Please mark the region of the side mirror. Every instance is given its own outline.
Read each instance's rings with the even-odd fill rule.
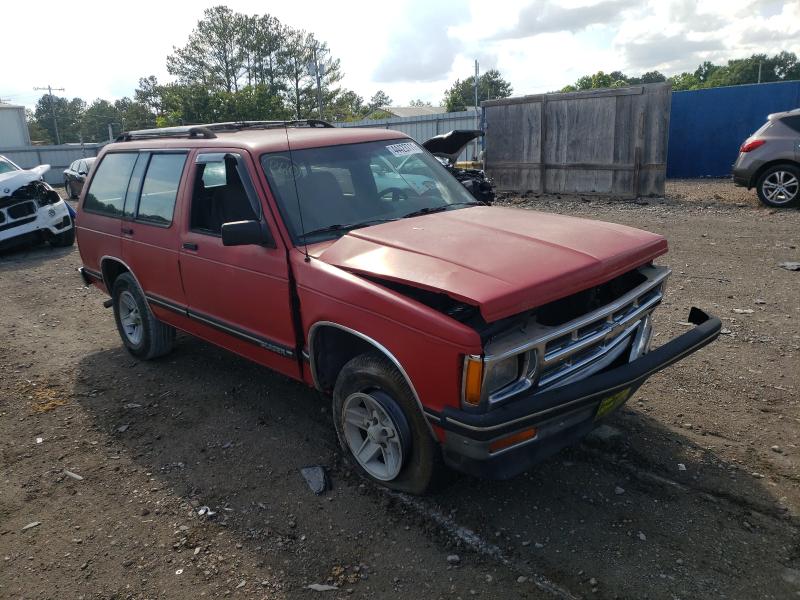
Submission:
[[[78,171],[78,174],[82,176],[85,176],[89,173],[86,171]]]
[[[266,226],[261,222],[254,220],[246,220],[224,223],[221,227],[221,234],[223,246],[255,245],[263,245],[271,247],[275,247],[275,243]]]

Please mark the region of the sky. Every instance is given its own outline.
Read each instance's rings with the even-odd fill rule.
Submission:
[[[704,60],[720,63],[758,53],[774,54],[785,49],[800,55],[800,0],[489,0],[395,0],[391,2],[232,0],[223,3],[241,13],[269,13],[288,25],[314,32],[340,60],[345,74],[342,84],[367,99],[380,88],[387,92],[397,107],[417,98],[439,104],[453,80],[470,76],[478,59],[481,72],[494,67],[512,84],[515,95],[555,91],[586,73],[620,70],[633,76],[656,69],[668,75],[695,68]],[[169,82],[165,63],[174,46],[182,46],[204,10],[223,1],[194,0],[190,2],[139,0],[128,2],[83,0],[79,10],[66,9],[63,1],[40,0],[35,3],[7,2],[2,9],[4,59],[0,81],[0,100],[32,107],[42,92],[32,88],[51,85],[63,96],[112,100],[132,95],[140,77],[152,75]]]

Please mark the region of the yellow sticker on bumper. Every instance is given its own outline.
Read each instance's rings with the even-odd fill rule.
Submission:
[[[598,419],[603,417],[610,413],[623,404],[628,399],[631,394],[631,388],[627,388],[605,398],[601,401],[596,413],[595,418]]]

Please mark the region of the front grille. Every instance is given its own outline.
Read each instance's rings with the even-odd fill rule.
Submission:
[[[534,311],[525,325],[491,342],[485,349],[485,361],[494,361],[523,352],[535,350],[539,364],[538,378],[534,382],[522,374],[520,380],[489,396],[490,405],[502,402],[535,384],[541,389],[556,387],[578,380],[613,364],[626,351],[638,331],[650,330],[644,325],[649,315],[662,300],[664,285],[670,271],[662,267],[647,266],[634,271],[639,278],[620,295],[606,300],[604,304],[578,316],[573,312],[568,319],[556,319],[558,302],[549,305],[544,324]]]
[[[30,201],[13,205],[7,208],[6,212],[11,219],[19,219],[34,214],[37,210],[35,202]]]
[[[585,317],[566,334],[560,334],[558,338],[550,342],[544,342],[542,368],[539,387],[546,387],[564,378],[589,366],[627,340],[645,317],[661,302],[663,295],[662,284],[601,309],[587,318]],[[588,320],[588,324],[581,324]]]

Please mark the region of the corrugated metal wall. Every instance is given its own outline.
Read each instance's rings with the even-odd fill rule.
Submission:
[[[764,123],[768,114],[800,107],[800,81],[792,81],[725,87],[691,91],[672,92],[672,112],[670,125],[667,176],[671,178],[725,177],[730,175],[732,163],[736,160],[740,144]]]
[[[518,192],[598,194],[629,197],[664,194],[667,141],[670,113],[670,84],[653,84],[621,88],[592,90],[570,93],[543,94],[483,102],[486,137],[486,171],[493,178],[498,189]]]
[[[30,141],[24,107],[13,105],[6,105],[0,104],[0,146],[25,146],[30,145]]]
[[[359,127],[382,128],[401,131],[420,143],[436,135],[446,133],[452,130],[461,129],[480,129],[480,112],[471,111],[445,113],[412,117],[400,117],[372,120],[367,119],[358,121],[335,123],[336,127]],[[473,160],[480,149],[477,144],[471,144],[459,158],[459,160]]]
[[[21,167],[26,169],[43,164],[48,164],[52,167],[44,176],[45,180],[52,185],[63,184],[63,172],[74,160],[97,155],[104,144],[71,144],[65,145],[16,147],[6,148],[0,146],[0,153],[16,163]]]

